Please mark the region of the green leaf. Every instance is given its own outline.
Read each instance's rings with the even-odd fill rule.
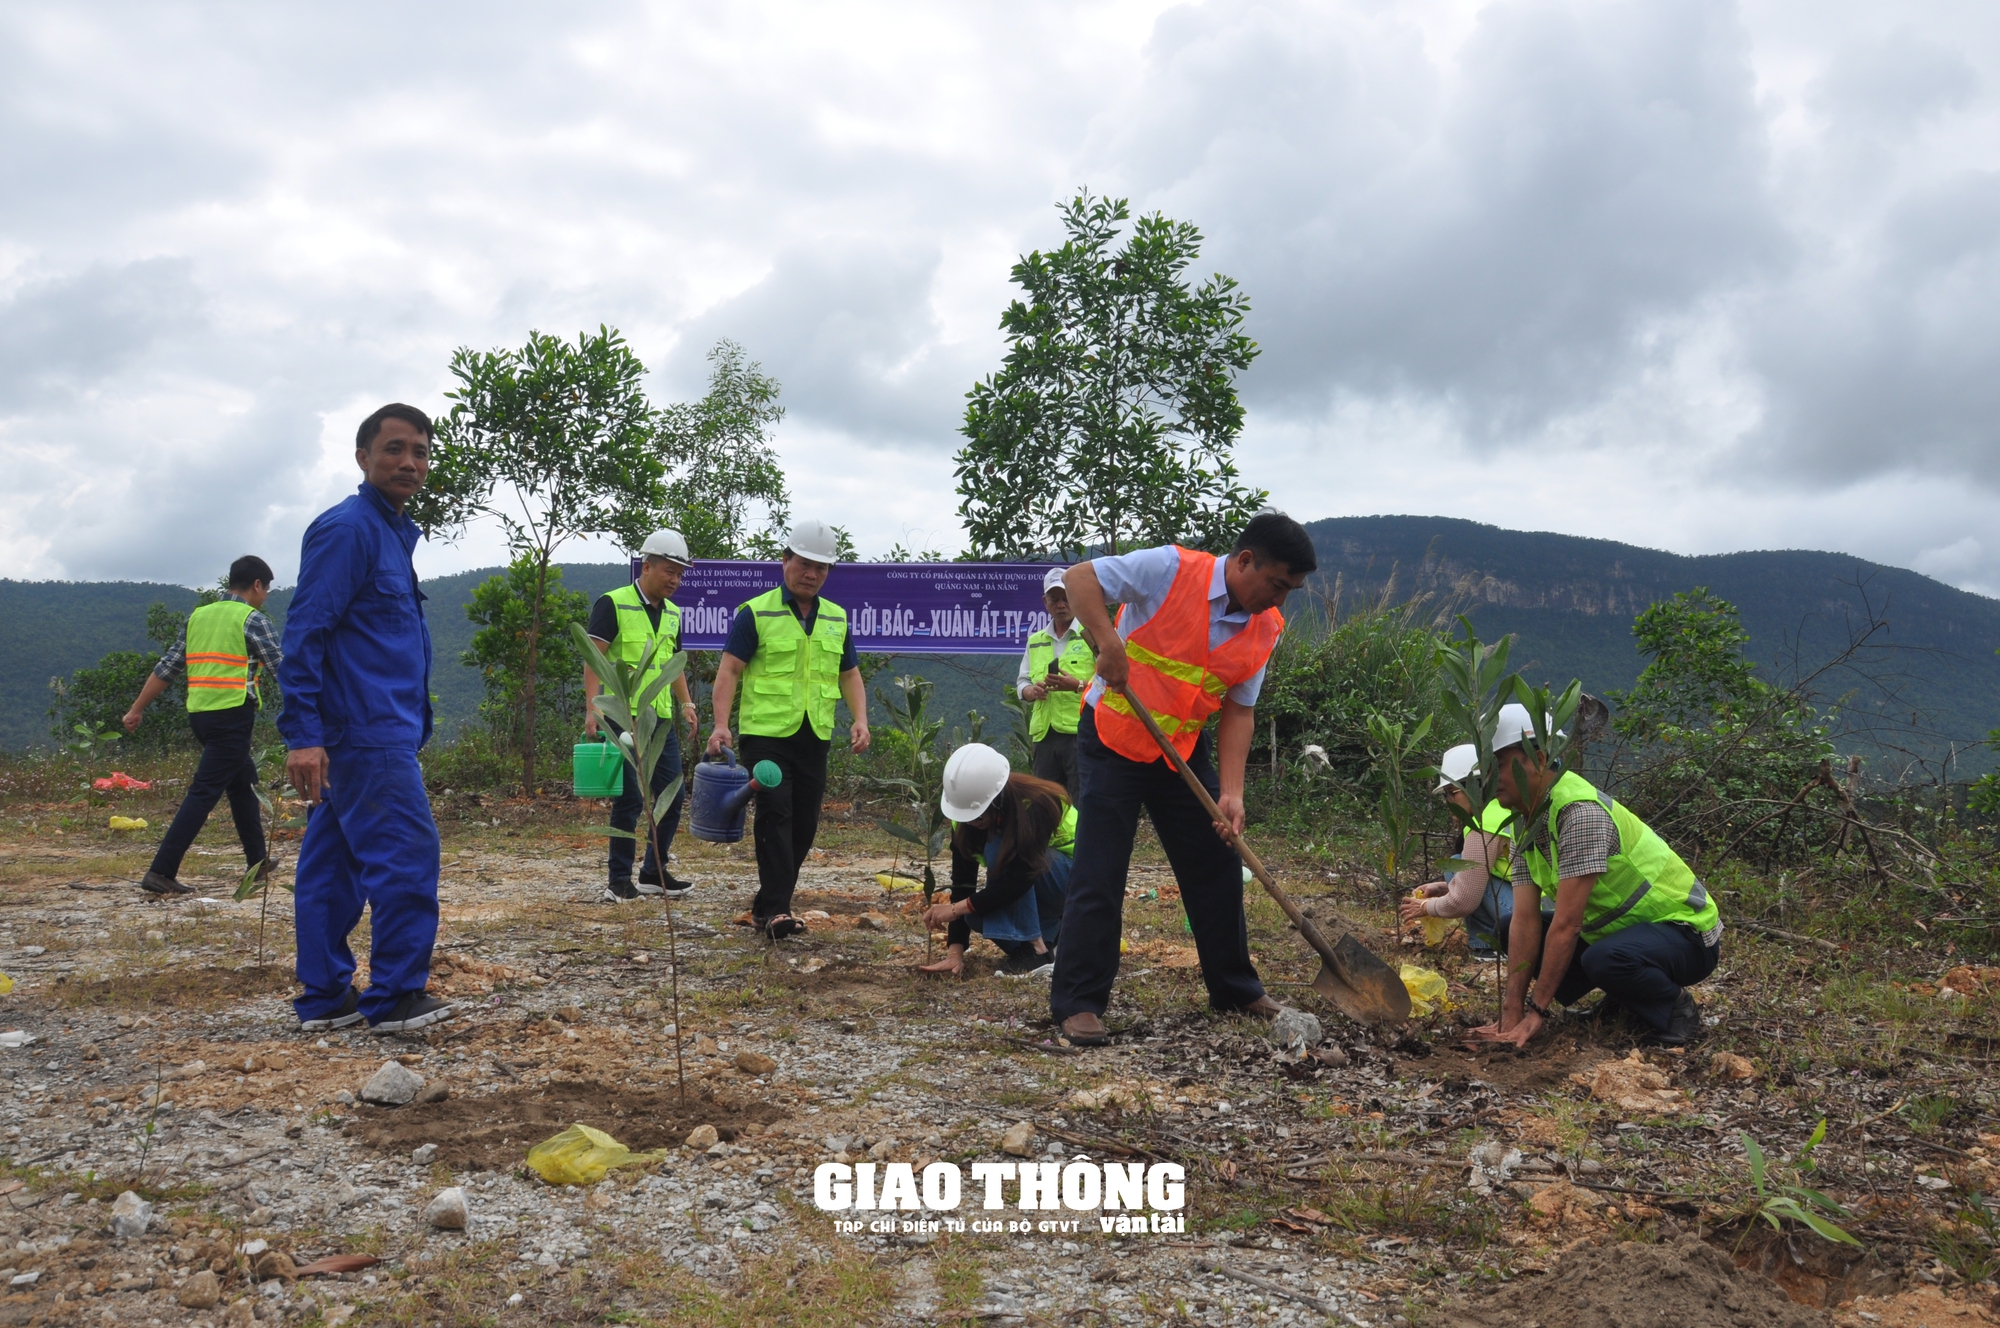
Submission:
[[[592,832],[610,837],[616,837],[628,839],[644,843],[644,836],[632,831],[605,825],[601,826],[591,827]]]
[[[675,798],[680,792],[684,782],[682,777],[676,776],[662,791],[655,802],[653,810],[653,819],[656,824],[663,821]]]
[[[880,819],[876,819],[874,823],[883,831],[897,838],[920,848],[924,847],[924,841],[921,835],[897,822]]]
[[[1743,1143],[1746,1155],[1750,1161],[1752,1187],[1759,1195],[1764,1192],[1764,1181],[1766,1169],[1766,1159],[1761,1147],[1745,1132],[1739,1132],[1739,1137]]]
[[[1840,1227],[1814,1214],[1801,1210],[1796,1214],[1800,1221],[1827,1240],[1859,1247],[1862,1242]]]

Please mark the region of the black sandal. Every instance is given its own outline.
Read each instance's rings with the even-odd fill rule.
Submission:
[[[757,924],[759,929],[772,941],[781,940],[793,935],[804,933],[808,930],[804,924],[789,914],[780,914],[764,920]]]

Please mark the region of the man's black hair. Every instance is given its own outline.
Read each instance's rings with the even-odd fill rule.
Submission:
[[[259,582],[268,587],[273,583],[274,574],[267,562],[254,555],[246,555],[235,560],[229,568],[228,589],[235,591],[246,590]]]
[[[1250,550],[1261,564],[1275,560],[1284,563],[1293,575],[1307,575],[1317,570],[1316,553],[1310,536],[1302,525],[1287,515],[1274,509],[1267,509],[1254,516],[1235,542],[1235,552]]]
[[[417,408],[403,403],[390,403],[379,408],[366,418],[357,429],[356,446],[359,451],[369,449],[380,431],[383,422],[390,419],[400,420],[422,431],[427,439],[434,439],[434,427],[430,417]]]

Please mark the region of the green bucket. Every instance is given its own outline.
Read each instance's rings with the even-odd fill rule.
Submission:
[[[598,798],[617,797],[623,792],[624,780],[623,773],[624,761],[617,747],[608,741],[578,743],[573,748],[572,782],[574,795],[578,797]]]

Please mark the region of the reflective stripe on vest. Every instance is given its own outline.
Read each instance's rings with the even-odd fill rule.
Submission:
[[[774,588],[739,607],[751,611],[758,636],[757,650],[742,670],[738,730],[745,735],[788,737],[798,731],[802,718],[810,721],[814,733],[823,741],[831,737],[839,686],[840,665],[848,630],[847,614],[838,605],[820,597],[813,632],[808,636],[796,614],[783,601],[781,588]]]
[[[660,644],[641,679],[638,690],[641,694],[672,658],[679,635],[681,611],[670,599],[660,605],[659,623],[656,629],[642,595],[634,584],[629,584],[607,593],[617,610],[617,633],[606,652],[607,659],[636,668],[650,643],[657,640]],[[657,714],[667,717],[674,715],[672,688],[668,685],[654,698],[653,706]]]
[[[1082,703],[1083,691],[1050,690],[1041,701],[1033,702],[1029,712],[1031,739],[1039,743],[1051,731],[1073,734],[1077,731]],[[1059,670],[1087,685],[1095,670],[1094,658],[1079,626],[1073,625],[1060,657]],[[1031,683],[1044,685],[1050,663],[1057,660],[1053,634],[1045,629],[1031,634],[1027,643],[1028,667]]]
[[[1596,800],[1612,818],[1619,835],[1619,849],[1596,882],[1586,903],[1582,938],[1589,943],[1641,922],[1674,922],[1686,924],[1702,935],[1705,944],[1714,945],[1722,932],[1718,908],[1700,881],[1674,851],[1634,814],[1573,772],[1566,772],[1551,790],[1547,815],[1553,859],[1540,848],[1525,849],[1531,878],[1544,894],[1552,896],[1562,876],[1560,845],[1555,833],[1561,811],[1574,802]]]
[[[237,708],[245,704],[250,689],[252,672],[244,626],[253,607],[241,600],[227,599],[196,607],[189,616],[186,629],[186,660],[187,710],[193,713]]]
[[[1282,631],[1283,617],[1275,607],[1256,614],[1238,633],[1211,650],[1209,587],[1213,579],[1216,556],[1179,547],[1180,566],[1171,589],[1158,611],[1124,640],[1132,689],[1184,759],[1191,754],[1204,723],[1219,709],[1229,688],[1252,678],[1263,668]],[[1121,693],[1107,688],[1100,697],[1095,718],[1099,737],[1109,748],[1134,761],[1162,760],[1156,744]]]

